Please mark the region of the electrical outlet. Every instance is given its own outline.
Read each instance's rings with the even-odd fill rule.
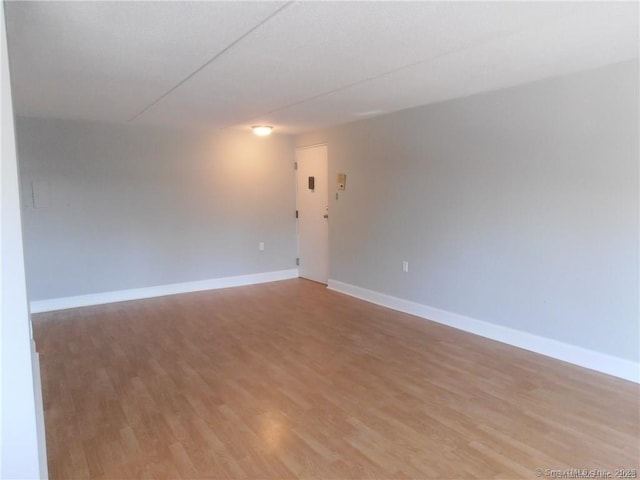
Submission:
[[[264,242],[259,242],[258,250],[260,251],[264,251],[265,247],[265,246]]]
[[[409,271],[409,267],[408,260],[407,262],[406,260],[402,262],[402,266],[403,272],[407,273]]]

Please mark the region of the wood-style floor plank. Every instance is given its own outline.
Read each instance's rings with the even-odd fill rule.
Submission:
[[[310,281],[293,280],[260,285],[172,296],[34,315],[34,330],[41,363],[50,478],[55,479],[80,478],[359,479],[473,478],[535,478],[536,469],[593,469],[608,470],[640,468],[640,399],[637,385],[341,295]]]

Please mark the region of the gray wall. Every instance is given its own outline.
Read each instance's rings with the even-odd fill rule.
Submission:
[[[587,72],[427,106],[298,136],[298,147],[328,141],[330,185],[335,189],[335,174],[347,173],[347,188],[336,201],[334,190],[330,191],[330,278],[387,294],[638,362],[639,286],[639,178],[638,61],[631,61]],[[402,260],[409,260],[410,273],[402,273]]]
[[[296,253],[295,228],[294,151],[292,137],[275,135],[260,139],[249,132],[232,132],[209,134],[58,120],[17,118],[18,155],[22,180],[24,235],[28,287],[31,301],[294,268]],[[36,183],[43,207],[34,208],[32,182]],[[265,251],[258,251],[258,244],[265,241]]]

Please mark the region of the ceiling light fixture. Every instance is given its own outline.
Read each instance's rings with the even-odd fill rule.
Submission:
[[[270,135],[274,127],[270,126],[265,126],[259,125],[261,126],[252,126],[253,133],[259,136],[266,136]]]

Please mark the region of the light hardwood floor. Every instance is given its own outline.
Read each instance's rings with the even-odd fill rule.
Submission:
[[[301,279],[268,284],[164,297],[34,315],[34,329],[41,360],[50,478],[202,478],[259,479],[312,478],[344,479],[467,478],[536,478],[536,469],[608,469],[615,479],[616,469],[639,469],[639,385],[501,344],[326,290],[323,286]]]

